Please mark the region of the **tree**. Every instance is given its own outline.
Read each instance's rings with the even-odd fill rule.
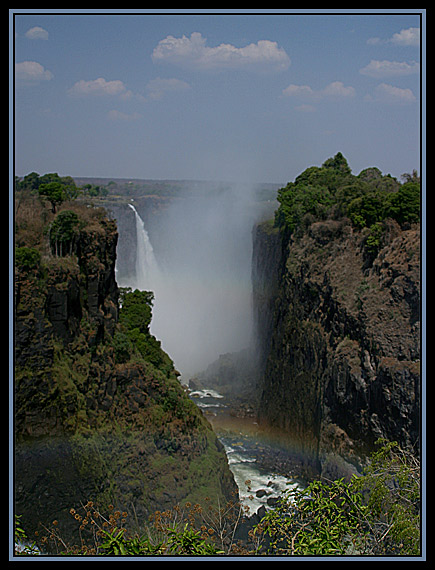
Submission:
[[[332,158],[330,158],[325,161],[322,166],[325,168],[331,168],[343,174],[350,174],[351,170],[346,159],[340,151]]]
[[[120,299],[121,307],[119,319],[120,324],[122,324],[128,332],[138,328],[138,332],[145,334],[149,334],[149,327],[152,316],[152,308],[154,296],[152,292],[136,290],[132,291],[129,287],[121,291]]]
[[[36,190],[38,189],[40,183],[40,179],[39,174],[35,172],[30,172],[32,173],[27,174],[19,184],[19,188],[21,189]]]
[[[58,214],[54,221],[51,224],[49,231],[49,235],[51,250],[54,255],[64,256],[72,253],[77,233],[77,227],[79,223],[79,219],[76,213],[68,210],[64,210]]]
[[[59,182],[51,182],[44,184],[40,184],[38,189],[39,195],[47,198],[51,204],[53,213],[56,213],[56,206],[60,204],[65,200],[66,196],[63,185]]]
[[[396,192],[388,195],[385,210],[385,215],[394,219],[400,224],[418,222],[420,218],[420,185],[413,180],[402,185],[400,189]]]
[[[385,197],[382,193],[373,191],[358,197],[351,201],[348,207],[348,214],[353,224],[358,227],[369,227],[385,218],[384,211]]]

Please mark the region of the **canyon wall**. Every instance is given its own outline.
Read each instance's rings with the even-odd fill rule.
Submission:
[[[169,356],[159,349],[159,342],[134,331],[129,337],[119,322],[118,287],[115,278],[115,265],[118,234],[115,222],[99,210],[76,204],[65,204],[63,212],[74,209],[77,221],[66,255],[59,256],[48,243],[42,228],[51,226],[62,212],[54,216],[30,196],[22,199],[16,225],[17,264],[15,278],[15,455],[14,472],[16,513],[22,515],[22,523],[31,538],[39,523],[49,525],[56,519],[63,537],[69,540],[78,524],[68,512],[91,500],[103,510],[110,504],[129,513],[131,523],[140,527],[155,510],[163,510],[184,501],[202,502],[207,495],[213,504],[234,498],[237,488],[229,468],[224,450],[207,421],[189,398],[180,383]],[[142,344],[149,338],[153,350],[151,359],[145,358],[133,341],[135,334]],[[163,364],[154,364],[157,357]]]
[[[382,243],[376,256],[369,255],[366,246],[368,230],[355,230],[347,218],[314,222],[302,232],[295,232],[287,242],[270,222],[258,225],[254,232],[253,274],[254,312],[262,361],[258,384],[258,416],[262,427],[283,433],[288,444],[316,472],[337,475],[340,465],[350,471],[361,466],[364,456],[371,451],[378,437],[398,441],[400,445],[418,452],[420,428],[420,228],[418,224],[402,229],[394,220],[386,220]]]

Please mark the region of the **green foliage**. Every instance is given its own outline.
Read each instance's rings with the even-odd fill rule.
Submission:
[[[63,185],[59,182],[50,182],[45,184],[40,184],[38,189],[39,195],[47,198],[50,202],[52,206],[52,212],[55,213],[56,211],[56,206],[62,203],[66,199],[66,195],[64,191]]]
[[[325,161],[322,166],[327,169],[331,169],[342,174],[351,174],[351,170],[345,158],[340,151],[332,158],[330,158]]]
[[[81,188],[84,195],[91,197],[104,197],[108,195],[109,191],[106,187],[98,185],[88,184],[84,184]]]
[[[152,306],[154,298],[154,294],[152,292],[136,290],[131,292],[131,288],[125,288],[121,291],[120,300],[121,309],[119,316],[119,321],[127,331],[138,329],[139,333],[149,334],[149,327],[152,315]]]
[[[397,443],[384,440],[378,440],[382,447],[372,455],[371,460],[362,477],[354,481],[355,488],[365,496],[369,515],[370,529],[376,549],[379,554],[420,555],[420,501],[421,497],[420,482],[420,466],[418,460],[410,453],[400,449]]]
[[[384,232],[384,226],[382,222],[375,222],[370,229],[370,233],[367,238],[366,243],[366,248],[367,252],[371,255],[376,256],[379,250],[382,236]]]
[[[307,488],[302,490],[294,489],[286,492],[279,501],[278,505],[263,518],[259,527],[270,539],[269,553],[285,555],[342,555],[362,551],[366,538],[366,533],[361,527],[361,521],[366,518],[367,507],[363,505],[362,495],[354,490],[350,483],[345,483],[343,479],[324,483],[316,480],[309,484]]]
[[[173,369],[173,365],[172,361],[169,357],[161,348],[161,343],[154,336],[150,334],[149,328],[152,316],[152,307],[154,296],[153,292],[135,290],[131,292],[131,288],[125,288],[121,290],[120,299],[120,309],[119,316],[120,330],[114,337],[115,356],[118,363],[126,362],[129,358],[134,350],[137,350],[144,359],[167,374]]]
[[[15,260],[17,265],[21,268],[25,270],[30,270],[38,267],[40,262],[40,252],[36,248],[23,246],[15,249]]]
[[[20,556],[29,556],[39,555],[40,552],[35,543],[29,544],[26,532],[23,529],[20,521],[21,515],[15,514],[14,523],[14,554]]]
[[[348,210],[348,214],[353,224],[357,227],[369,227],[380,221],[384,218],[384,198],[379,192],[370,192],[353,200],[349,205]]]
[[[286,187],[278,190],[278,199],[280,206],[276,213],[275,220],[276,225],[284,230],[288,235],[294,232],[301,224],[307,213],[315,219],[325,219],[328,215],[336,201],[335,196],[337,188],[349,182],[350,176],[350,169],[346,160],[340,152],[334,157],[329,159],[320,167],[309,167],[295,179],[294,183],[288,183]]]
[[[290,555],[338,555],[351,554],[374,555],[420,555],[420,465],[414,456],[398,448],[397,443],[380,440],[381,448],[373,454],[367,468],[361,477],[354,476],[349,483],[341,479],[334,481],[314,481],[302,490],[290,490],[283,494],[276,507],[268,512],[257,527],[255,532],[269,537],[268,553]]]
[[[420,189],[419,180],[415,173],[413,177],[402,175],[408,181],[402,185],[394,178],[389,175],[384,176],[377,167],[364,169],[358,176],[352,175],[346,160],[340,152],[333,157],[325,161],[321,167],[309,167],[285,187],[278,191],[279,207],[275,214],[275,224],[287,238],[297,230],[303,230],[305,225],[318,220],[348,216],[354,226],[358,228],[371,227],[387,218],[393,218],[400,224],[418,222],[420,218]],[[374,236],[370,245],[371,251],[375,251]]]
[[[190,528],[187,522],[181,530],[176,527],[168,528],[168,553],[182,555],[192,555],[201,556],[214,555],[222,552],[217,549],[214,545],[209,543],[201,536],[201,531]]]
[[[68,176],[62,177],[55,173],[48,173],[41,176],[35,172],[31,172],[21,180],[15,176],[15,189],[19,191],[29,191],[47,199],[51,204],[52,212],[56,214],[56,206],[67,200],[73,200],[77,198],[80,192],[76,186],[72,177]]]
[[[418,222],[420,218],[420,185],[415,182],[407,182],[395,193],[388,195],[385,207],[385,216],[393,218],[400,224]]]

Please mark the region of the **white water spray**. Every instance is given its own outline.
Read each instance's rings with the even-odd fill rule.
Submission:
[[[136,287],[140,290],[149,290],[154,291],[158,283],[160,272],[157,264],[152,246],[147,232],[144,226],[144,222],[132,204],[128,205],[135,212],[137,241],[136,260]]]

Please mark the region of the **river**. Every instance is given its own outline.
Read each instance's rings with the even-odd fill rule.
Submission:
[[[216,434],[223,445],[227,455],[229,465],[239,490],[240,500],[249,507],[249,515],[255,514],[262,506],[261,513],[271,508],[283,491],[296,487],[303,488],[303,481],[289,474],[284,467],[279,468],[274,460],[282,454],[282,449],[266,441],[261,436],[254,418],[250,416],[242,417],[233,415],[223,395],[214,390],[208,389],[190,391],[189,396],[203,412],[212,425]]]

